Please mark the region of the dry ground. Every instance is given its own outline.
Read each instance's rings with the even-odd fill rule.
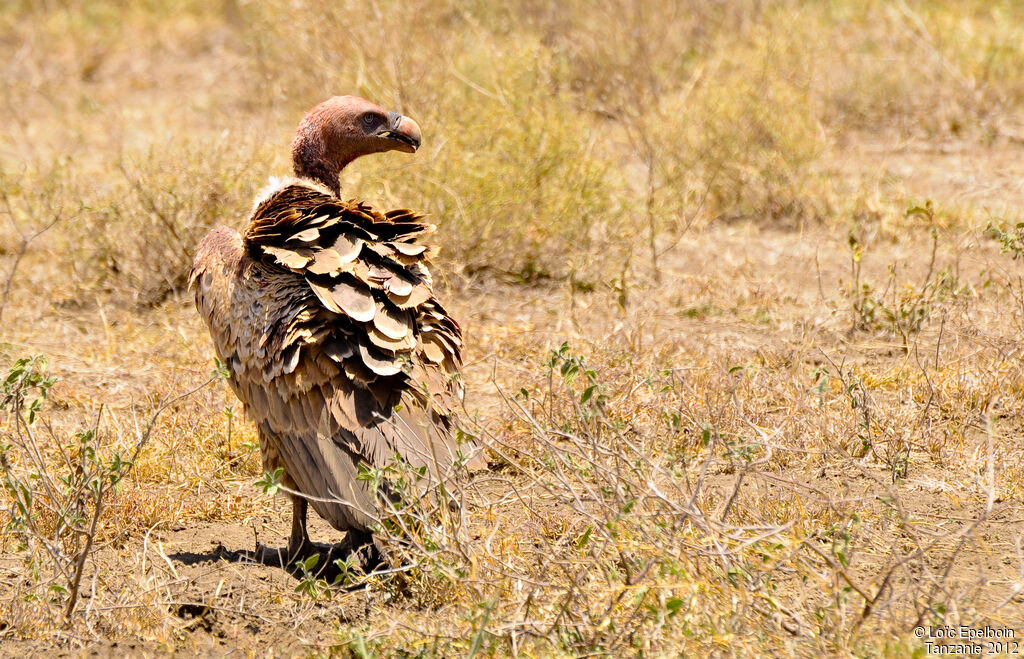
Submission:
[[[529,3],[507,10],[445,2],[362,5],[179,3],[172,12],[146,2],[42,3],[0,9],[5,122],[0,129],[0,286],[0,357],[47,356],[56,382],[32,426],[19,425],[1,397],[5,527],[0,539],[0,654],[475,656],[696,655],[903,656],[926,651],[916,625],[1008,627],[1024,643],[1024,409],[1022,237],[1014,231],[1024,197],[1023,18],[1013,3],[737,3],[724,6],[680,3],[674,14],[637,0],[590,12],[586,5]],[[254,432],[227,387],[214,377],[211,345],[182,282],[192,244],[212,224],[239,224],[267,175],[287,171],[287,138],[301,111],[327,93],[344,89],[400,105],[423,125],[426,147],[410,161],[395,155],[351,167],[342,188],[378,203],[425,207],[441,225],[440,294],[466,331],[467,428],[487,446],[492,468],[459,484],[462,517],[443,515],[414,530],[399,572],[359,577],[349,588],[331,587],[298,570],[253,562],[255,544],[284,545],[291,507],[253,484],[262,476]],[[69,582],[81,555],[84,575],[73,615],[65,621]],[[95,463],[74,433],[96,425]],[[310,530],[321,544],[342,538],[317,519]],[[133,466],[110,466],[115,452],[127,459],[145,436]],[[101,493],[76,485],[95,468]],[[62,529],[66,503],[84,516]],[[627,17],[612,31],[604,11]]]

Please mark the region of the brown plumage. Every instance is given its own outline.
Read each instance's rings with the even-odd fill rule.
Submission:
[[[195,288],[197,308],[208,325],[217,354],[230,370],[230,384],[258,428],[264,467],[269,471],[284,467],[284,485],[307,496],[315,511],[337,529],[364,533],[377,517],[379,493],[357,478],[360,466],[381,467],[397,453],[414,468],[426,467],[424,486],[436,485],[446,477],[460,456],[470,457],[470,467],[484,464],[474,447],[456,444],[453,425],[455,410],[462,393],[459,377],[462,343],[460,327],[435,298],[427,265],[432,250],[420,241],[435,228],[409,209],[380,213],[365,204],[338,198],[338,173],[358,156],[388,150],[415,151],[421,140],[417,123],[356,97],[333,97],[310,111],[302,121],[291,149],[296,178],[276,182],[258,199],[243,235],[224,226],[211,232],[198,247],[190,280]],[[293,495],[293,521],[288,553],[295,557],[308,541],[305,526],[307,498]]]

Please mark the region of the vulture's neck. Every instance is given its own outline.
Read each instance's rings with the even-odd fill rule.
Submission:
[[[294,172],[296,176],[313,180],[323,184],[336,196],[340,196],[340,182],[339,178],[341,167],[332,167],[326,163],[321,162],[313,163],[305,163],[301,164],[297,162],[294,165]]]
[[[297,136],[292,147],[293,169],[296,176],[310,179],[320,182],[333,192],[335,196],[340,196],[340,185],[339,176],[343,168],[355,158],[346,154],[330,153],[319,133],[307,132]]]

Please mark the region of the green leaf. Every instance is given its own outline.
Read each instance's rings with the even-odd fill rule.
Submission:
[[[215,367],[211,372],[211,377],[218,378],[225,380],[230,379],[231,375],[229,366],[218,358],[214,358]]]
[[[274,495],[279,491],[281,486],[280,482],[284,471],[283,467],[278,467],[273,473],[265,472],[262,478],[253,483],[258,487],[262,488],[265,494]]]
[[[319,562],[320,558],[320,554],[313,554],[302,561],[298,561],[296,565],[300,565],[305,572],[310,572],[315,569]]]

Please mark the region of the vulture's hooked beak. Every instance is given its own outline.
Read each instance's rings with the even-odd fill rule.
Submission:
[[[400,143],[394,146],[394,149],[411,153],[416,151],[421,143],[421,135],[420,128],[414,120],[394,112],[387,112],[388,124],[377,134],[380,137]]]

